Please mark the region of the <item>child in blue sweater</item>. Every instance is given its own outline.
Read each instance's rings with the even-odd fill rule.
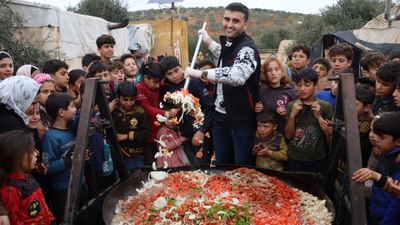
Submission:
[[[400,112],[390,112],[381,115],[374,123],[373,131],[376,135],[376,146],[383,152],[379,159],[376,172],[367,168],[361,168],[353,174],[353,179],[357,182],[363,182],[367,180],[371,180],[374,181],[370,199],[370,211],[371,215],[370,224],[390,225],[399,224],[400,218],[400,199],[391,194],[391,189],[386,189],[389,191],[382,190],[387,184],[389,177],[394,180],[400,181],[400,164],[396,162],[396,159],[400,153]]]
[[[48,168],[47,173],[49,177],[49,181],[52,188],[51,195],[52,209],[58,223],[62,222],[70,179],[73,153],[76,141],[76,137],[73,131],[69,127],[69,123],[73,121],[76,110],[73,102],[73,98],[66,93],[54,93],[47,98],[46,105],[46,110],[53,120],[53,125],[45,135],[42,142],[42,148],[43,154],[47,156],[48,160]],[[87,195],[87,187],[84,180],[84,176],[81,179],[81,202],[83,202]]]

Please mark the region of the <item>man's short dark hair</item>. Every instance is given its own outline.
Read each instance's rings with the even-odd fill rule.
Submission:
[[[164,75],[166,74],[168,70],[174,69],[176,67],[181,66],[178,60],[175,56],[167,56],[163,58],[161,62],[161,67]]]
[[[398,61],[389,61],[387,62],[378,68],[377,73],[376,71],[377,78],[385,82],[395,82],[396,80],[400,75],[400,62]]]
[[[369,105],[372,104],[375,98],[375,94],[371,87],[369,85],[365,84],[357,84],[355,87],[355,94],[356,100],[360,101],[361,102],[365,105]]]
[[[314,69],[310,68],[305,68],[301,70],[300,70],[298,74],[296,83],[300,82],[302,80],[306,81],[310,81],[314,83],[315,85],[318,81],[318,74]]]
[[[82,67],[86,66],[87,68],[92,62],[101,60],[101,57],[99,56],[95,53],[88,53],[87,55],[86,53],[82,59]]]
[[[380,117],[374,122],[373,127],[373,132],[377,134],[378,136],[389,135],[393,137],[393,141],[399,140],[400,136],[400,128],[399,130],[400,124],[400,112],[388,112],[386,113],[380,114]]]
[[[326,59],[322,57],[319,57],[315,59],[312,62],[312,66],[314,66],[316,64],[320,64],[324,66],[324,68],[325,66],[328,72],[329,72],[331,68],[330,62]]]
[[[309,59],[311,54],[311,50],[309,46],[304,44],[300,44],[295,46],[292,48],[292,55],[295,51],[296,52],[302,51],[307,57],[307,59]]]
[[[96,40],[96,44],[99,49],[100,47],[101,49],[102,45],[107,44],[112,44],[116,45],[114,44],[116,43],[114,38],[110,35],[102,34],[104,35],[99,36]]]
[[[46,111],[53,120],[56,120],[58,113],[59,109],[63,109],[67,110],[69,105],[74,100],[73,97],[72,97],[66,93],[54,92],[56,93],[51,94],[46,101],[45,107],[46,109]]]
[[[68,66],[66,63],[60,60],[54,59],[52,59],[47,61],[44,64],[42,72],[45,73],[53,75],[61,68],[65,68],[67,71],[69,67]]]
[[[135,86],[131,82],[125,81],[118,85],[117,90],[116,92],[118,97],[122,96],[123,97],[131,97],[135,98],[137,94],[137,90]]]
[[[240,12],[244,14],[245,18],[245,22],[248,21],[249,17],[249,11],[248,7],[242,4],[243,3],[233,2],[235,3],[231,3],[225,7],[225,10],[236,12]]]

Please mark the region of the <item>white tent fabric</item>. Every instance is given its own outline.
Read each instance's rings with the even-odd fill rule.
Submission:
[[[45,41],[44,47],[48,50],[53,51],[61,51],[57,53],[62,59],[69,60],[80,58],[84,56],[87,53],[97,52],[96,39],[103,34],[108,34],[114,37],[116,41],[114,57],[118,57],[128,52],[129,41],[128,30],[124,28],[109,31],[107,27],[109,22],[103,19],[96,17],[78,14],[62,10],[56,7],[45,4],[34,3],[18,0],[14,0],[10,2],[10,7],[21,16],[22,16],[24,25],[29,35],[35,36],[34,32],[38,29],[44,29],[51,30],[48,32],[59,32],[56,34],[48,34],[49,37],[56,37],[55,43],[46,42],[48,40],[38,40],[41,41]],[[53,27],[58,29],[48,29]]]
[[[154,38],[152,26],[149,24],[129,24],[127,27],[129,34],[130,40],[130,44],[129,49],[136,50],[144,55],[148,55],[153,47],[154,47]]]
[[[353,30],[354,35],[360,40],[367,42],[373,43],[398,44],[400,43],[400,31],[399,33],[400,25],[400,21],[394,21],[389,24],[387,20],[384,18],[384,14],[381,14],[365,24],[362,28],[357,30]],[[398,4],[390,9],[390,15],[398,15],[400,12],[400,4]]]

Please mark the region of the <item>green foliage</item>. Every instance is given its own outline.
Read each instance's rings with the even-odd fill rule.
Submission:
[[[9,1],[5,0],[0,0],[0,50],[4,50],[12,55],[14,64],[15,70],[21,66],[25,64],[32,64],[37,66],[41,66],[43,62],[50,58],[50,53],[43,50],[43,46],[44,42],[40,43],[34,42],[31,37],[25,37],[23,33],[21,28],[23,25],[21,17],[17,14],[13,12],[11,8],[7,5]]]
[[[77,13],[99,17],[111,22],[120,22],[127,18],[128,18],[128,7],[127,3],[123,0],[81,0],[77,5],[72,7],[68,7],[67,10]]]
[[[292,35],[291,30],[288,29],[283,27],[278,27],[274,26],[274,27],[267,28],[261,35],[260,39],[257,43],[258,48],[265,49],[276,49],[278,48],[281,41],[282,40],[286,39],[290,39]]]
[[[297,32],[296,40],[301,43],[312,44],[324,33],[337,31],[357,29],[361,28],[365,23],[384,12],[385,1],[379,0],[338,0],[337,4],[325,8],[320,11],[320,15],[310,15],[304,18],[303,23],[296,28]]]

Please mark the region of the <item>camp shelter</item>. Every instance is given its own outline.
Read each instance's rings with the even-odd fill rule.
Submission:
[[[353,67],[359,76],[361,76],[361,69],[359,63],[363,51],[372,50],[380,51],[387,55],[393,50],[400,50],[400,20],[389,21],[385,19],[384,13],[365,24],[361,29],[345,31],[340,31],[324,34],[312,45],[311,59],[319,57],[327,57],[328,49],[335,44],[343,42],[349,43],[352,47],[354,52]],[[400,12],[400,3],[390,9],[390,15],[397,16]]]
[[[55,57],[65,61],[70,65],[70,69],[81,68],[81,60],[84,55],[88,53],[97,53],[96,38],[103,34],[108,34],[114,37],[116,41],[114,57],[118,57],[124,53],[128,52],[129,38],[127,28],[109,30],[108,25],[116,25],[101,18],[78,14],[59,9],[59,8],[46,4],[17,0],[13,0],[9,3],[11,9],[22,17],[23,23],[22,31],[24,36],[44,44],[44,49],[50,51]]]
[[[173,19],[169,18],[164,20],[150,21],[152,20],[140,21],[134,23],[136,24],[143,23],[147,24],[151,24],[153,30],[155,42],[154,47],[151,52],[151,55],[156,57],[162,55],[173,55],[177,57],[181,64],[182,68],[186,68],[189,64],[188,47],[188,27],[187,22],[180,19]]]

